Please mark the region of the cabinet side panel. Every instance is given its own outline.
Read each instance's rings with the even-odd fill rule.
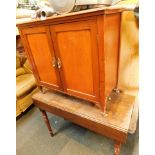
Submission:
[[[107,97],[109,95],[113,88],[115,88],[117,84],[118,76],[118,67],[119,49],[120,27],[121,13],[115,13],[117,14],[113,14],[105,15],[104,18],[104,50],[105,68],[105,97]]]
[[[101,15],[97,17],[97,22],[98,30],[97,34],[98,33],[97,37],[98,35],[98,45],[99,61],[99,74],[100,84],[99,89],[100,87],[99,91],[100,89],[100,97],[99,95],[100,105],[102,110],[105,111],[106,106],[105,99],[105,75],[104,60],[104,17],[105,16]]]

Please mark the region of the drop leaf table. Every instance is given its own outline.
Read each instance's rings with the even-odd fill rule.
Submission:
[[[134,109],[136,101],[134,96],[127,95],[122,93],[117,94],[119,93],[112,92],[111,96],[112,100],[108,102],[107,106],[106,113],[107,114],[103,115],[102,110],[98,107],[89,102],[66,95],[54,92],[50,90],[46,90],[46,92],[45,93],[39,92],[37,93],[32,97],[35,105],[39,108],[42,113],[44,119],[50,133],[52,137],[54,134],[51,127],[47,116],[46,111],[51,113],[62,117],[66,120],[68,120],[74,123],[91,130],[104,136],[106,136],[114,140],[115,142],[114,151],[114,155],[119,155],[120,151],[120,148],[121,144],[125,143],[130,129],[131,123],[132,125],[132,129],[135,128],[133,125],[136,126],[135,119],[132,119],[133,114],[135,117],[134,110]],[[134,133],[135,129],[134,131],[129,132]],[[133,123],[130,121],[134,121]]]

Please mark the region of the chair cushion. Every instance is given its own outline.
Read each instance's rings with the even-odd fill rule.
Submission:
[[[32,69],[30,64],[28,60],[28,58],[23,65],[24,68],[27,73],[32,73]]]
[[[33,74],[26,74],[16,77],[16,96],[17,98],[22,96],[26,94],[27,93],[36,86],[35,78],[34,78]]]
[[[26,72],[23,67],[20,67],[16,69],[16,77],[20,75],[22,75],[26,73]]]
[[[20,67],[21,67],[20,60],[20,58],[16,56],[16,69]]]
[[[22,112],[22,111],[19,106],[20,105],[16,104],[16,117],[19,116]]]
[[[36,86],[30,93],[22,98],[17,100],[16,103],[16,116],[20,115],[20,113],[25,111],[31,104],[32,106],[33,101],[32,100],[32,95],[39,91],[39,90]]]

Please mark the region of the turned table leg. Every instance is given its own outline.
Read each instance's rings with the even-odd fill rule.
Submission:
[[[121,143],[120,142],[116,142],[114,146],[114,155],[120,155],[120,151]]]
[[[48,129],[51,136],[53,137],[54,135],[52,130],[47,116],[46,111],[45,111],[41,109],[40,110],[42,113],[42,115],[44,119],[46,125]]]

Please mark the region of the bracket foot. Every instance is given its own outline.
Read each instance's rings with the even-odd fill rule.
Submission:
[[[113,92],[117,93],[118,94],[121,92],[120,89],[116,88],[112,90],[114,91]]]

